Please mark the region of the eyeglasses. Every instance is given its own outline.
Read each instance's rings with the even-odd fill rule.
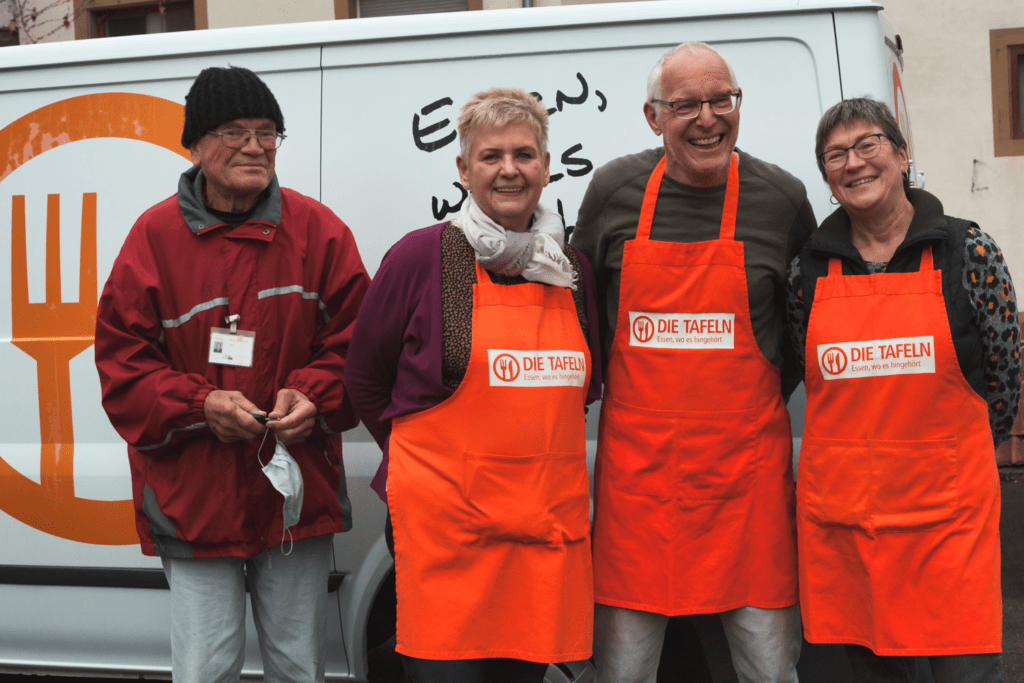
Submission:
[[[741,96],[738,91],[733,93],[718,96],[709,100],[686,99],[674,101],[666,101],[652,98],[651,103],[664,105],[679,119],[693,119],[699,116],[704,104],[708,104],[715,115],[722,115],[730,113],[737,107]]]
[[[258,144],[261,148],[268,151],[279,148],[286,135],[272,131],[233,128],[219,132],[207,131],[211,135],[218,136],[225,146],[232,149],[240,149],[246,146],[253,135],[255,136]]]
[[[875,157],[879,153],[882,139],[888,139],[892,143],[891,139],[883,134],[871,134],[860,139],[852,146],[844,148],[827,150],[818,157],[827,170],[837,170],[843,168],[846,164],[849,150],[853,150],[860,159],[867,159]]]

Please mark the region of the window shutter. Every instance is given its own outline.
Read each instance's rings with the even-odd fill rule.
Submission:
[[[468,0],[358,0],[358,17],[375,17],[427,13],[462,11],[468,11]]]

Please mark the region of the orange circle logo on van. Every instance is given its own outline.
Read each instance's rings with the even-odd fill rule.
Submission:
[[[75,541],[103,545],[128,545],[138,543],[132,499],[113,501],[79,498],[75,495],[70,360],[93,345],[97,300],[97,256],[96,193],[85,193],[82,202],[79,302],[61,302],[59,248],[51,248],[49,243],[59,244],[59,194],[47,196],[46,303],[29,304],[24,195],[12,197],[11,277],[12,285],[12,344],[36,360],[41,451],[39,484],[24,476],[0,457],[0,509],[23,523],[48,534]],[[100,138],[124,138],[157,145],[189,159],[187,151],[179,145],[185,110],[181,104],[153,96],[130,93],[98,93],[60,100],[32,112],[0,129],[0,182],[28,161],[53,148],[76,141]]]

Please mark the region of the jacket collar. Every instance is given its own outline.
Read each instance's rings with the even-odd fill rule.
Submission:
[[[914,216],[903,241],[893,255],[893,260],[915,245],[928,241],[941,241],[948,237],[950,229],[945,217],[941,202],[934,196],[924,190],[908,188],[907,197],[914,209]],[[860,253],[853,247],[850,236],[851,224],[849,216],[843,207],[839,207],[821,223],[820,227],[810,237],[806,246],[810,251],[847,258],[855,262],[864,263]]]
[[[193,233],[198,235],[213,228],[227,225],[208,211],[204,199],[204,189],[205,181],[201,168],[194,166],[181,174],[178,186],[178,204],[184,219]],[[276,227],[280,222],[282,209],[280,187],[275,173],[264,195],[255,208],[247,223],[255,222],[268,223]]]

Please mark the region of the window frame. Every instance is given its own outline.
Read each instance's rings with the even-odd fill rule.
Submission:
[[[1007,29],[990,29],[991,70],[993,109],[994,154],[997,157],[1014,156],[1024,156],[1024,133],[1019,130],[1020,122],[1019,55],[1024,54],[1024,27]]]
[[[162,4],[169,8],[192,6],[195,30],[206,29],[206,0],[72,0],[76,17],[75,26],[75,40],[105,37],[104,19],[108,16],[117,14],[126,15],[155,11]]]
[[[166,0],[161,2],[124,7],[123,6],[92,10],[95,19],[97,28],[97,37],[106,37],[106,19],[113,17],[145,16],[160,9],[161,3],[165,9],[177,9],[190,8],[193,12],[193,27],[195,23],[195,10],[194,3],[190,0]]]
[[[1024,44],[1011,46],[1007,48],[1009,63],[1008,64],[1010,87],[1010,102],[1011,108],[1010,121],[1011,137],[1017,140],[1024,139],[1024,120],[1021,109],[1021,92],[1022,70],[1022,57],[1024,57]]]

